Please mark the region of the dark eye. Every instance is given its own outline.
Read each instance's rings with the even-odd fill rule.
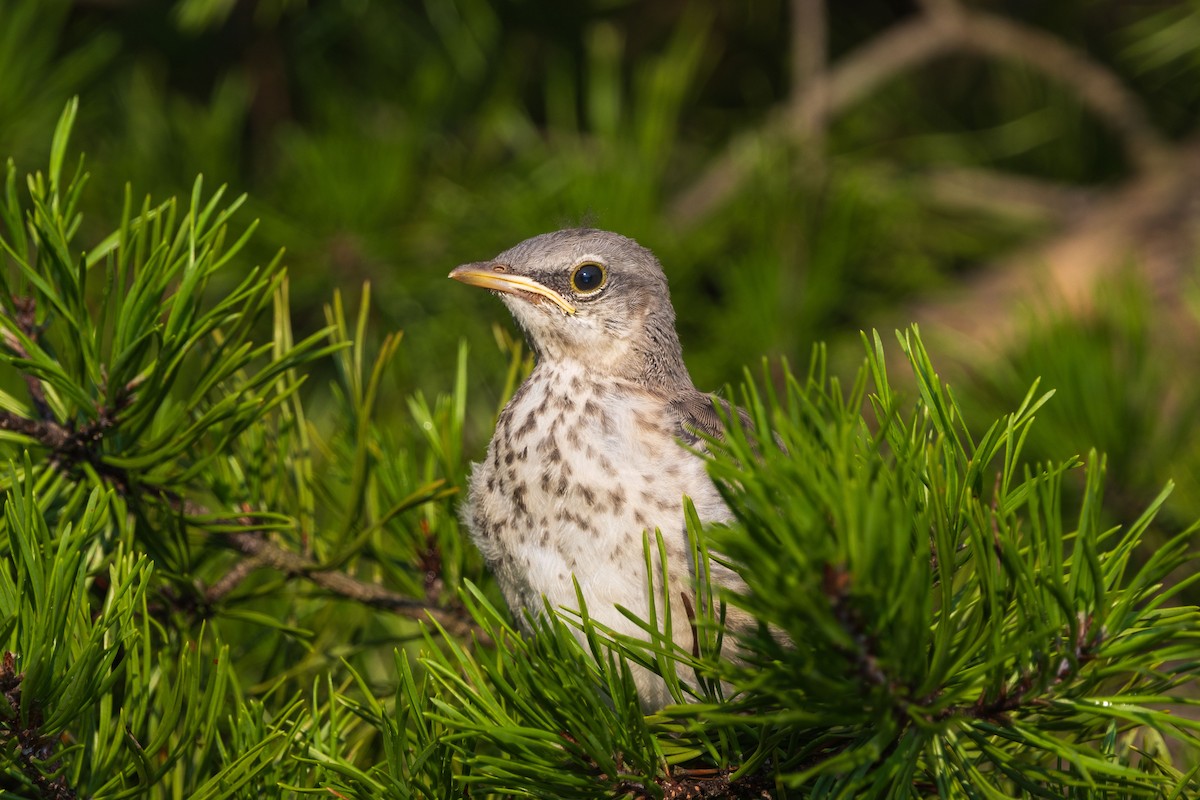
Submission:
[[[606,278],[605,269],[600,264],[589,262],[577,266],[571,278],[572,287],[578,292],[584,294],[595,292],[604,285]]]

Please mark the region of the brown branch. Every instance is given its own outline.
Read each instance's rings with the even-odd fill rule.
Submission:
[[[825,69],[827,55],[826,32],[826,10],[824,0],[791,0],[791,46],[792,94],[797,95]]]
[[[824,567],[822,579],[822,592],[829,602],[834,617],[854,642],[854,648],[838,647],[844,657],[854,662],[861,677],[868,683],[886,689],[897,716],[901,716],[908,703],[900,694],[901,686],[885,673],[879,661],[877,643],[859,612],[850,601],[851,574],[843,567],[827,563]]]
[[[668,216],[678,225],[693,225],[726,200],[749,176],[763,141],[802,139],[806,132],[825,127],[829,120],[904,72],[957,52],[1025,63],[1075,91],[1083,102],[1121,136],[1131,162],[1144,171],[1166,162],[1170,148],[1150,123],[1140,100],[1108,68],[1049,33],[1007,19],[945,3],[931,3],[929,12],[889,29],[810,81],[805,90],[769,115],[759,130],[738,135],[691,186],[682,191],[668,207]]]
[[[1195,331],[1195,325],[1177,298],[1200,232],[1200,138],[1179,145],[1172,169],[1151,172],[1098,196],[1060,232],[977,270],[953,291],[927,298],[899,311],[891,321],[897,328],[914,321],[955,349],[962,363],[984,363],[1019,338],[1027,323],[1030,310],[1045,308],[1029,298],[1048,297],[1074,317],[1087,317],[1092,311],[1097,289],[1133,262],[1147,281],[1167,329]],[[888,328],[887,319],[879,327]]]
[[[19,764],[22,775],[37,791],[39,796],[48,800],[74,800],[77,796],[62,774],[52,778],[48,777],[40,764],[48,764],[55,756],[55,739],[41,734],[42,715],[37,708],[22,709],[22,699],[21,685],[24,675],[16,672],[14,653],[5,651],[0,662],[0,691],[8,708],[6,713],[0,712],[0,737],[16,743],[16,748],[7,748],[15,757]],[[56,762],[47,765],[52,773],[60,767]],[[26,718],[27,723],[21,723],[22,715]]]
[[[214,605],[228,595],[253,573],[264,566],[260,559],[252,557],[237,562],[228,572],[204,590],[204,601],[209,605]]]
[[[949,42],[939,27],[925,18],[920,18],[894,27],[846,57],[809,84],[807,88],[770,114],[760,129],[738,135],[693,184],[678,195],[668,208],[668,216],[677,224],[686,226],[696,223],[735,192],[749,175],[764,141],[780,140],[824,124],[854,102],[900,72],[950,51]]]
[[[123,479],[124,474],[103,464],[98,446],[109,429],[116,424],[116,415],[106,409],[101,409],[97,419],[80,427],[66,426],[52,419],[30,419],[0,408],[0,429],[21,434],[33,439],[50,450],[52,463],[58,464],[65,463],[71,464],[86,461],[117,484]]]
[[[940,721],[956,717],[988,721],[998,724],[1009,724],[1011,714],[1024,708],[1044,705],[1046,695],[1076,676],[1081,668],[1093,660],[1103,641],[1103,630],[1095,630],[1092,615],[1080,615],[1073,640],[1066,642],[1070,654],[1052,653],[1047,656],[1043,665],[1047,670],[1040,673],[1025,669],[1015,681],[1002,684],[995,695],[990,697],[981,694],[973,704],[951,706],[938,713],[934,719]]]
[[[337,570],[322,570],[310,559],[282,548],[257,531],[242,531],[224,535],[224,541],[243,554],[251,557],[252,566],[237,566],[205,593],[219,598],[228,593],[258,565],[267,566],[290,576],[301,577],[335,594],[363,604],[414,619],[431,618],[452,634],[464,637],[472,633],[484,644],[489,638],[461,613],[407,597],[377,585],[364,582]],[[52,451],[53,462],[71,465],[83,461],[102,467],[100,471],[125,496],[136,499],[132,483],[124,470],[116,469],[103,464],[99,447],[105,433],[116,421],[115,413],[102,408],[98,420],[75,431],[52,420],[31,420],[0,409],[0,430],[9,430],[29,436]],[[166,495],[167,502],[186,515],[209,516],[209,510],[174,495]],[[245,517],[237,522],[245,526],[253,525]]]
[[[453,635],[467,637],[472,634],[482,643],[488,643],[488,637],[463,614],[399,594],[379,585],[365,582],[337,570],[320,570],[315,562],[303,556],[280,547],[258,532],[243,531],[226,534],[223,539],[236,550],[264,565],[290,576],[301,577],[338,596],[416,620],[431,618]],[[190,513],[205,514],[206,510],[194,506]]]
[[[1065,642],[1067,652],[1051,652],[1044,662],[1049,671],[1023,670],[1015,682],[1002,684],[994,696],[980,695],[973,703],[947,706],[930,717],[930,721],[941,721],[952,718],[968,718],[1008,725],[1011,712],[1043,703],[1045,694],[1062,685],[1077,674],[1079,669],[1093,659],[1103,642],[1103,630],[1094,628],[1093,616],[1081,614],[1072,636],[1060,637],[1059,642]],[[851,575],[842,567],[826,564],[823,575],[822,590],[838,623],[854,642],[854,647],[838,647],[844,656],[854,663],[860,676],[866,683],[885,689],[893,711],[902,726],[915,706],[903,693],[906,687],[885,673],[877,654],[877,644],[857,609],[850,602]],[[936,692],[915,702],[916,710],[933,703],[938,697]]]
[[[418,567],[423,575],[423,586],[426,600],[432,601],[442,594],[444,587],[443,574],[443,554],[435,536],[431,531],[426,519],[421,519],[419,523],[424,539],[424,546],[418,557]]]
[[[950,167],[932,170],[921,178],[921,186],[933,202],[946,206],[986,212],[998,215],[1028,218],[1039,222],[1072,223],[1081,218],[1099,201],[1102,191],[1091,188],[1086,188],[1025,176],[978,168]]]
[[[18,433],[34,439],[51,450],[58,452],[67,450],[73,437],[70,431],[60,424],[51,420],[35,420],[26,418],[5,410],[0,410],[0,430]]]
[[[942,25],[948,23],[958,36],[955,48],[1027,64],[1051,79],[1077,92],[1081,100],[1122,138],[1128,157],[1142,171],[1152,170],[1166,162],[1170,147],[1150,122],[1149,117],[1138,96],[1125,86],[1118,75],[1077,48],[1042,30],[991,14],[961,11],[940,14],[936,17]]]
[[[12,297],[14,313],[13,320],[21,332],[28,338],[35,341],[41,333],[36,321],[36,307],[34,297]],[[49,419],[53,416],[46,399],[44,388],[37,377],[28,373],[22,373],[22,377],[26,385],[37,416],[42,419]],[[19,357],[27,360],[31,357],[19,340],[9,332],[5,331],[4,342]]]
[[[791,86],[789,104],[799,102],[812,84],[819,79],[826,68],[827,57],[826,8],[824,0],[791,0]],[[805,138],[819,136],[820,130],[815,124],[804,128]]]

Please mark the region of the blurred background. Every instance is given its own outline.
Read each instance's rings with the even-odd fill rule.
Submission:
[[[802,371],[814,342],[828,342],[836,372],[850,374],[860,361],[859,330],[891,331],[916,321],[964,409],[982,426],[1016,406],[1035,378],[1058,395],[1041,413],[1026,452],[1034,459],[1060,459],[1095,447],[1109,454],[1109,516],[1127,523],[1172,479],[1179,485],[1159,522],[1164,535],[1200,518],[1200,370],[1197,235],[1200,223],[1200,2],[1085,0],[989,2],[582,0],[424,0],[0,0],[0,150],[26,171],[45,167],[54,122],[71,95],[82,100],[71,149],[86,152],[90,177],[81,240],[95,242],[118,225],[127,182],[135,199],[188,194],[196,175],[250,195],[243,220],[260,219],[252,257],[263,262],[284,247],[298,335],[317,329],[334,289],[356,299],[363,281],[372,283],[372,336],[403,329],[401,368],[389,380],[381,406],[402,418],[405,395],[449,390],[459,340],[470,345],[471,407],[467,452],[483,452],[510,359],[497,340],[516,330],[499,302],[444,278],[455,264],[487,258],[530,235],[584,223],[630,234],[659,254],[670,279],[686,356],[698,387],[718,389],[764,357],[786,357]]]

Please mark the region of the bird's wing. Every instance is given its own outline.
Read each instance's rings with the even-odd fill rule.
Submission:
[[[677,436],[689,445],[694,445],[701,440],[696,432],[698,431],[714,438],[723,439],[726,428],[721,416],[714,407],[714,399],[727,414],[734,410],[746,433],[753,433],[755,426],[753,421],[745,410],[733,406],[723,399],[694,390],[670,402],[670,407],[677,417],[679,425]]]

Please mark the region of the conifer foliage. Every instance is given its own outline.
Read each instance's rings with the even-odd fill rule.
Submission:
[[[3,504],[0,545],[0,787],[6,796],[36,798],[469,797],[1189,797],[1199,790],[1191,690],[1200,662],[1200,613],[1174,601],[1195,573],[1188,529],[1148,555],[1136,551],[1167,491],[1125,530],[1102,523],[1103,456],[1030,464],[1021,447],[1047,397],[1036,393],[981,434],[970,429],[913,329],[899,336],[897,360],[879,335],[866,338],[863,368],[849,384],[827,374],[821,347],[804,375],[746,379],[736,398],[755,421],[703,449],[735,520],[704,528],[691,514],[696,599],[688,619],[671,619],[666,601],[643,624],[647,641],[619,638],[587,617],[549,614],[533,636],[519,635],[456,523],[454,494],[464,478],[465,351],[451,393],[432,402],[414,393],[405,425],[381,427],[374,415],[400,337],[386,336],[370,359],[366,304],[353,324],[336,296],[322,331],[294,340],[281,261],[250,268],[240,251],[253,230],[234,226],[239,203],[197,186],[186,203],[125,200],[121,227],[89,247],[80,243],[77,206],[87,175],[66,170],[72,103],[56,129],[48,169],[22,182],[10,161],[0,211],[0,445]],[[679,702],[650,717],[641,713],[629,674],[632,663],[661,671]],[[710,555],[738,567],[749,586],[745,596],[713,594],[704,574]],[[732,604],[761,620],[757,634],[734,642],[720,621]],[[695,647],[676,650],[669,628],[691,625]],[[1067,482],[1083,487],[1079,508],[1064,507]],[[332,375],[331,388],[302,386],[306,374]],[[893,381],[896,363],[913,375]]]

